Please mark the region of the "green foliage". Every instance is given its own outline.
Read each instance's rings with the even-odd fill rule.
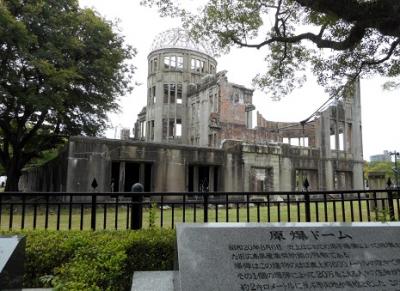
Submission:
[[[170,230],[151,229],[153,230],[129,231],[29,231],[21,233],[27,236],[26,259],[26,271],[24,281],[24,287],[53,287],[57,290],[129,290],[133,272],[139,270],[171,270],[173,267],[175,232]]]
[[[54,159],[57,158],[62,151],[65,146],[65,144],[58,144],[54,149],[50,149],[42,152],[37,156],[39,157],[34,158],[28,163],[24,169],[26,169],[40,167]]]
[[[149,228],[154,228],[156,224],[156,216],[157,204],[156,202],[152,202],[150,206],[148,212]]]
[[[384,223],[384,222],[388,222],[392,219],[390,217],[390,213],[389,209],[385,208],[381,209],[383,210],[377,210],[377,221]]]
[[[368,174],[372,172],[384,172],[387,178],[389,178],[389,176],[392,180],[393,182],[394,177],[393,166],[394,168],[394,163],[392,162],[366,162],[364,165],[364,169],[365,179],[368,179]]]
[[[208,0],[199,13],[193,14],[183,8],[178,0],[141,0],[142,4],[158,8],[161,15],[182,18],[185,27],[190,29],[194,37],[212,44],[215,50],[224,53],[233,47],[266,48],[266,69],[254,79],[255,84],[274,99],[279,99],[304,83],[306,75],[301,72],[309,68],[316,76],[319,84],[325,87],[332,96],[345,96],[353,81],[362,76],[381,75],[398,79],[400,75],[400,7],[400,2],[383,0],[369,1],[357,0],[353,1],[345,0],[328,1],[320,0]],[[399,82],[394,81],[385,87],[391,87]]]
[[[135,56],[135,50],[124,44],[124,39],[116,33],[117,27],[112,23],[104,19],[93,10],[80,8],[78,0],[37,0],[31,1],[5,0],[0,3],[0,162],[9,177],[8,181],[16,187],[21,169],[31,160],[40,156],[43,152],[54,148],[65,140],[65,136],[76,135],[85,135],[94,136],[102,132],[107,126],[107,112],[118,110],[117,98],[130,90],[130,78],[135,69],[125,61]]]

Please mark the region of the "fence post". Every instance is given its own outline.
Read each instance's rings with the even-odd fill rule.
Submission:
[[[142,210],[143,194],[139,194],[144,192],[144,188],[142,184],[138,183],[136,183],[131,187],[131,192],[133,192],[136,194],[132,194],[131,203],[131,215],[130,228],[133,230],[137,230],[142,228]]]
[[[395,216],[393,200],[393,192],[391,188],[392,183],[390,178],[388,178],[387,185],[387,189],[388,205],[389,209],[390,221],[395,221]]]
[[[96,209],[97,199],[96,194],[93,193],[91,199],[91,228],[92,230],[96,230]]]
[[[26,204],[26,196],[24,195],[22,195],[22,211],[21,216],[22,214],[21,223],[21,229],[24,229],[25,225],[25,220]]]
[[[310,197],[308,191],[308,189],[310,185],[307,178],[306,178],[303,183],[304,190],[305,192],[304,196],[305,204],[305,210],[306,222],[311,222],[311,218],[310,203]]]
[[[96,214],[97,198],[96,193],[92,193],[91,202],[91,228],[92,230],[96,230]],[[98,184],[95,178],[94,178],[92,182],[91,187],[93,188],[93,192],[95,192],[96,187],[97,189]]]
[[[204,192],[203,195],[203,200],[204,216],[204,222],[207,223],[208,221],[208,199],[209,197],[208,192]]]

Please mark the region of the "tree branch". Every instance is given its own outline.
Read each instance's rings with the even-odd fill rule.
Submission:
[[[339,16],[344,19],[349,21],[353,21],[360,20],[360,15],[365,15],[364,7],[356,0],[294,0],[302,6],[321,13],[332,14]],[[355,16],[358,15],[358,17]]]
[[[281,34],[279,28],[279,15],[282,3],[282,0],[279,0],[278,2],[278,6],[276,8],[275,19],[275,23],[274,28],[276,35],[281,36]]]
[[[275,42],[290,43],[295,43],[299,42],[303,40],[307,40],[311,41],[316,44],[318,48],[330,48],[336,50],[345,50],[350,49],[354,47],[361,41],[365,34],[366,30],[363,26],[354,25],[347,38],[340,42],[323,39],[322,36],[324,29],[326,28],[322,27],[318,35],[311,33],[305,33],[293,36],[274,36],[258,44],[250,44],[243,42],[234,36],[231,36],[231,39],[234,43],[244,47],[251,47],[259,49],[264,46]]]
[[[390,59],[398,45],[400,44],[400,38],[397,38],[391,45],[391,46],[388,52],[385,57],[381,58],[382,59],[367,61],[363,61],[361,65],[362,67],[367,66],[371,66],[380,64]]]
[[[42,125],[47,115],[47,114],[46,110],[45,110],[41,112],[41,115],[36,123],[33,127],[22,139],[19,145],[21,149],[25,146],[28,141],[35,135],[38,130]]]
[[[294,0],[300,5],[320,13],[335,15],[337,17],[349,23],[358,23],[362,22],[366,27],[376,29],[384,35],[399,37],[400,35],[400,1],[390,0],[360,1],[354,0]]]

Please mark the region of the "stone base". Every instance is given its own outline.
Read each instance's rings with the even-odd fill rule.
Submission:
[[[135,272],[133,276],[132,288],[131,291],[180,291],[174,288],[174,280],[178,274],[178,271],[141,271],[139,272]]]

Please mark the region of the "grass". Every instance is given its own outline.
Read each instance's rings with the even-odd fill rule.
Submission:
[[[227,209],[221,204],[218,208],[213,205],[208,210],[208,222],[291,222],[306,221],[304,204],[289,204],[282,203],[271,205],[270,210],[266,205],[252,206],[247,210],[246,204],[235,204]],[[378,221],[385,221],[389,220],[388,214],[385,210],[377,212],[368,207],[366,200],[360,203],[347,201],[343,202],[327,202],[326,209],[323,202],[310,202],[311,222],[322,222]],[[170,228],[180,222],[203,222],[205,209],[186,206],[185,212],[181,206],[162,210],[155,207],[151,209],[143,208],[143,228],[148,228],[150,221],[154,226]],[[128,229],[130,220],[126,205],[119,205],[117,219],[115,205],[107,205],[106,214],[101,204],[96,210],[96,229]],[[57,205],[49,207],[48,229],[62,229],[69,229],[69,207],[60,206],[60,213],[59,218]],[[0,229],[8,230],[12,218],[12,229],[20,229],[22,225],[22,209],[20,205],[13,207],[13,214],[10,218],[10,208],[3,205],[0,216]],[[71,223],[71,229],[90,229],[91,219],[91,213],[90,204],[83,207],[72,208]],[[32,229],[34,222],[34,213],[33,206],[28,206],[25,211],[24,229]],[[41,229],[45,228],[45,207],[40,205],[37,209],[36,218],[36,228]],[[398,220],[399,210],[395,201],[395,211]]]

